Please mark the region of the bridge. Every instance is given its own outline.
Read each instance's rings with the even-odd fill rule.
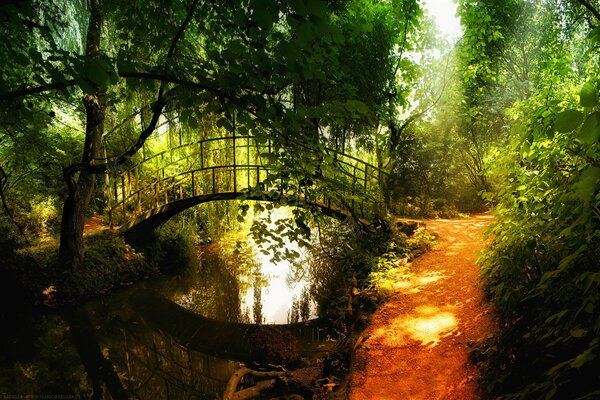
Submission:
[[[211,201],[241,199],[253,200],[284,201],[288,204],[303,207],[316,207],[325,214],[343,220],[351,219],[368,226],[384,209],[382,185],[388,175],[385,171],[356,157],[331,149],[325,149],[324,157],[321,153],[318,183],[303,184],[287,182],[276,171],[278,150],[274,149],[270,141],[262,143],[252,136],[234,136],[211,138],[188,143],[182,143],[141,160],[109,175],[107,181],[109,203],[108,214],[111,224],[121,225],[121,229],[133,237],[141,232],[151,231],[173,216],[195,205]],[[335,181],[336,190],[330,189]]]

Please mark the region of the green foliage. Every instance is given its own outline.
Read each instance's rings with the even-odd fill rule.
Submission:
[[[377,257],[375,265],[373,265],[368,279],[368,292],[380,301],[393,294],[396,290],[394,285],[398,280],[398,276],[407,273],[407,263],[431,249],[435,241],[434,236],[425,232],[422,227],[414,226],[408,226],[401,223],[397,223],[391,240],[386,251]]]
[[[598,279],[600,248],[600,154],[598,120],[598,89],[596,81],[584,77],[598,75],[598,58],[596,53],[579,57],[575,63],[568,62],[585,44],[578,35],[571,37],[570,51],[564,55],[565,60],[548,63],[540,72],[540,86],[529,98],[515,102],[510,114],[514,119],[515,132],[519,134],[509,157],[504,161],[509,167],[496,212],[498,220],[491,228],[492,242],[481,258],[483,278],[488,296],[496,308],[499,321],[499,332],[484,349],[483,382],[488,394],[510,399],[553,398],[585,399],[594,398],[600,391],[598,383],[600,325]],[[581,75],[574,69],[582,67]]]
[[[136,252],[124,242],[123,238],[100,234],[89,238],[87,243],[85,264],[80,268],[76,269],[63,283],[58,283],[57,294],[62,300],[71,301],[109,292],[116,286],[123,284],[128,284],[141,278],[156,273],[156,269],[147,263],[142,255]]]
[[[302,208],[294,207],[292,208],[283,208],[283,211],[290,210],[287,214],[292,214],[288,217],[274,218],[269,219],[264,217],[254,218],[250,228],[250,232],[254,241],[258,246],[260,251],[266,255],[270,255],[272,262],[276,263],[285,260],[293,264],[299,262],[300,254],[298,251],[288,248],[287,243],[297,243],[300,248],[307,248],[310,246],[311,230],[309,226],[315,220],[311,216],[310,211]],[[280,206],[280,204],[260,203],[254,204],[254,213],[258,216],[266,210],[267,214]],[[247,208],[242,207],[242,215],[245,215]]]
[[[598,256],[599,227],[597,209],[600,202],[600,174],[597,168],[586,166],[586,162],[545,145],[536,149],[535,169],[524,172],[523,180],[517,180],[505,191],[503,202],[498,211],[499,222],[492,229],[494,240],[482,259],[487,290],[499,316],[500,330],[493,344],[488,349],[488,362],[484,377],[489,392],[507,394],[507,398],[543,398],[547,396],[581,398],[598,388],[594,373],[598,368],[597,360],[599,327],[598,322]],[[568,173],[556,171],[571,163],[579,165]],[[565,144],[554,140],[552,145],[557,147]]]
[[[426,195],[413,197],[409,196],[400,199],[393,209],[394,214],[399,216],[413,218],[458,218],[461,214],[453,203],[443,198],[433,199]],[[458,199],[451,199],[459,203],[462,210],[477,211],[476,209],[471,209],[467,203]]]
[[[385,284],[393,279],[393,275],[400,269],[404,268],[406,262],[428,250],[432,246],[433,236],[424,233],[422,229],[402,231],[400,224],[394,225],[387,221],[377,228],[367,230],[353,229],[349,226],[325,219],[319,222],[319,245],[311,248],[311,254],[309,266],[311,272],[309,276],[317,277],[311,283],[311,292],[318,301],[319,314],[345,315],[348,311],[348,299],[352,298],[352,308],[370,311],[385,298]]]
[[[398,105],[407,107],[411,84],[419,74],[416,64],[403,55],[420,47],[424,36],[419,24],[423,15],[417,1],[387,2],[359,0],[341,2],[280,0],[266,3],[254,1],[201,2],[192,10],[188,1],[148,2],[100,1],[99,50],[87,54],[86,35],[92,34],[88,20],[94,16],[90,3],[37,0],[30,4],[10,4],[0,8],[3,43],[0,58],[14,62],[2,65],[0,87],[0,157],[3,169],[12,172],[8,198],[21,220],[29,219],[28,205],[20,200],[39,195],[39,202],[61,202],[67,196],[61,168],[80,162],[91,116],[80,101],[87,93],[98,97],[106,108],[101,117],[105,133],[99,143],[92,143],[103,154],[94,164],[111,172],[134,163],[173,146],[173,135],[193,140],[230,134],[253,134],[261,144],[270,141],[273,150],[260,161],[273,165],[272,189],[282,192],[290,182],[315,182],[320,177],[324,158],[332,166],[324,145],[373,150],[379,118]],[[169,144],[137,146],[146,140],[141,134],[149,125],[154,113],[161,113],[160,127],[154,130],[152,138],[168,136]],[[119,188],[104,187],[101,181],[92,201],[91,210],[101,213],[107,204],[107,193]],[[348,179],[336,181],[326,176],[323,191],[343,192]],[[136,180],[156,178],[156,171],[137,171]],[[54,231],[58,214],[47,220],[47,231]],[[127,148],[135,155],[119,158]],[[165,95],[156,104],[157,92]],[[161,160],[163,170],[169,167]],[[113,222],[122,222],[117,215]]]
[[[74,302],[108,292],[117,286],[130,283],[142,277],[146,277],[157,272],[156,268],[145,261],[144,257],[124,242],[123,238],[107,233],[100,233],[86,238],[87,255],[85,264],[73,271],[66,273],[57,267],[56,244],[51,242],[41,244],[23,249],[10,229],[5,230],[6,225],[0,225],[1,233],[0,248],[4,258],[0,272],[3,276],[2,285],[2,293],[6,300],[26,305],[43,305],[53,307],[61,304]]]
[[[163,271],[168,272],[176,271],[177,269],[182,267],[195,257],[195,245],[197,241],[196,227],[181,217],[169,220],[154,232],[151,242],[144,246],[143,251],[149,263]]]

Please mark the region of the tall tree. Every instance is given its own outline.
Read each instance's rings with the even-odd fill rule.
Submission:
[[[81,168],[77,177],[72,169],[66,168],[63,173],[68,190],[68,195],[65,201],[62,216],[59,259],[62,265],[69,266],[75,265],[83,261],[83,232],[86,215],[91,198],[94,194],[96,179],[96,173],[86,168]],[[99,87],[91,92],[83,94],[83,102],[86,110],[85,137],[81,166],[92,166],[100,156],[101,145],[104,128],[106,105],[106,92]],[[85,51],[85,62],[89,64],[94,63],[96,59],[101,57],[101,40],[104,18],[102,7],[102,0],[90,0],[88,4],[90,13],[87,31]]]
[[[0,88],[3,111],[26,104],[32,121],[41,122],[40,114],[53,115],[54,120],[69,124],[81,121],[85,125],[79,154],[62,170],[67,192],[62,215],[60,257],[62,265],[73,267],[81,263],[83,256],[83,224],[100,175],[113,170],[133,159],[164,117],[169,117],[173,123],[195,128],[206,114],[216,115],[218,126],[231,131],[234,114],[236,128],[240,134],[252,133],[261,143],[271,139],[273,151],[269,158],[280,167],[282,176],[313,179],[326,158],[325,145],[338,126],[356,134],[362,129],[364,139],[381,106],[382,79],[369,79],[346,67],[349,57],[363,66],[380,65],[385,69],[392,68],[388,58],[397,50],[397,42],[386,40],[387,34],[395,29],[386,17],[386,10],[394,11],[396,20],[404,20],[409,10],[378,1],[361,1],[280,0],[268,3],[251,0],[203,1],[198,0],[137,3],[103,0],[62,4],[58,13],[47,0],[38,0],[33,3],[16,3],[2,8],[4,46],[0,49],[3,57],[16,59],[15,68],[4,68]],[[365,17],[357,13],[360,8],[378,10]],[[377,51],[369,52],[369,41],[379,40]],[[354,43],[359,43],[365,51],[352,54]],[[346,39],[342,30],[352,28],[351,35]],[[80,111],[77,104],[82,101],[84,106]]]

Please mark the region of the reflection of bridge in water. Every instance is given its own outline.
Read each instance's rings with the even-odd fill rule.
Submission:
[[[290,188],[282,193],[274,190],[273,180],[277,179],[273,172],[272,163],[263,164],[263,158],[278,158],[269,141],[263,145],[248,135],[207,139],[177,146],[149,157],[110,178],[110,204],[108,211],[110,219],[130,230],[138,228],[153,229],[174,215],[194,205],[210,201],[243,198],[255,200],[278,200],[283,198],[295,205],[317,207],[326,214],[343,219],[352,218],[366,223],[381,214],[383,199],[381,188],[387,173],[375,166],[357,158],[334,150],[326,150],[326,156],[320,159],[320,177],[314,181],[336,183],[342,190],[336,192],[326,188],[321,188],[314,182],[309,186],[284,182]]]
[[[230,377],[241,366],[240,361],[246,361],[249,366],[253,356],[251,345],[248,340],[259,325],[221,322],[196,315],[152,291],[142,290],[131,296],[130,303],[134,312],[133,320],[138,323],[124,325],[120,330],[120,337],[111,339],[109,347],[111,362],[113,362],[127,392],[135,398],[146,399],[166,398],[181,399],[194,399],[217,398],[221,396]],[[324,357],[333,344],[326,340],[328,333],[324,323],[312,321],[308,323],[301,323],[277,326],[285,329],[299,339],[299,346],[303,355],[309,358]]]

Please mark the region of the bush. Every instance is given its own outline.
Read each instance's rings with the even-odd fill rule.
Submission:
[[[446,200],[437,198],[433,199],[428,196],[417,196],[415,197],[407,197],[399,198],[393,209],[394,213],[403,217],[416,218],[456,218],[461,216],[461,214],[453,203]],[[473,211],[475,210],[469,209],[467,211]],[[481,211],[480,209],[476,211]]]
[[[487,393],[509,399],[590,399],[600,397],[600,381],[597,374],[600,368],[600,269],[600,168],[588,164],[591,159],[568,154],[563,149],[573,145],[572,135],[556,134],[548,144],[547,138],[531,144],[531,149],[516,170],[497,210],[498,222],[492,226],[493,241],[482,257],[483,275],[487,294],[497,310],[500,330],[487,347],[480,350],[483,357],[483,379]]]
[[[149,263],[158,268],[167,272],[176,270],[187,264],[189,260],[195,257],[195,245],[198,239],[193,225],[181,220],[175,218],[168,221],[154,232],[150,243],[143,250]]]
[[[93,236],[87,239],[84,265],[80,268],[76,269],[70,277],[68,277],[62,290],[68,299],[74,299],[109,292],[113,287],[123,284],[127,284],[145,276],[155,273],[157,269],[146,263],[143,256],[132,249],[121,236],[115,236],[108,233]]]

